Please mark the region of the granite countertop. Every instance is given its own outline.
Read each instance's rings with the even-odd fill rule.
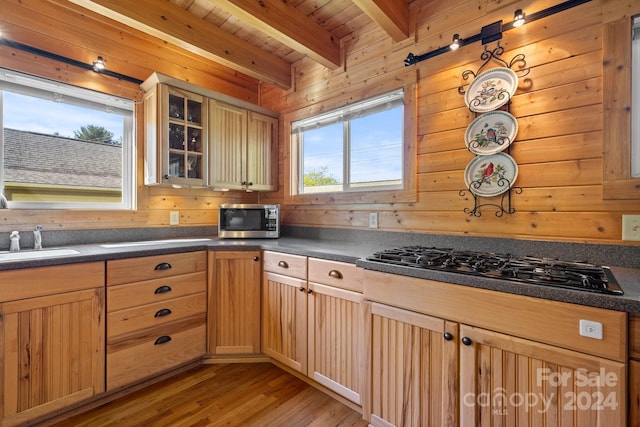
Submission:
[[[574,290],[510,282],[498,279],[477,277],[458,273],[413,268],[367,261],[366,257],[376,251],[389,247],[389,242],[378,240],[363,241],[357,238],[352,241],[319,239],[314,237],[282,237],[278,239],[220,239],[215,236],[190,236],[189,238],[163,239],[159,242],[137,242],[132,245],[124,245],[118,242],[110,243],[74,244],[58,247],[77,250],[76,254],[36,259],[4,260],[0,257],[0,271],[54,265],[62,265],[80,262],[101,261],[188,251],[209,250],[242,250],[261,249],[351,263],[363,268],[382,272],[445,282],[455,285],[469,286],[503,292],[622,311],[640,313],[640,268],[618,267],[610,267],[625,294],[620,297]]]

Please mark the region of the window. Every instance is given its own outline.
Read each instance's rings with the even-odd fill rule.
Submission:
[[[78,208],[101,209],[132,209],[134,205],[135,154],[133,138],[134,122],[132,101],[11,71],[0,69],[0,171],[0,191],[6,196],[10,208]]]
[[[403,153],[404,149],[404,90],[398,90],[336,110],[292,123],[292,135],[298,146],[297,194],[310,194],[334,192],[370,191],[404,189]]]

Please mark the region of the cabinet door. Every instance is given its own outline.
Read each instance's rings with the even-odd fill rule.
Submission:
[[[362,294],[315,283],[309,283],[309,289],[312,291],[308,302],[308,360],[309,366],[307,375],[319,383],[349,399],[355,403],[360,404],[362,391],[364,334],[363,327],[364,315]]]
[[[275,191],[277,187],[277,138],[278,120],[272,117],[267,116],[254,112],[249,112],[247,146],[246,171],[245,175],[247,184],[247,188],[258,191]]]
[[[240,354],[260,354],[260,251],[210,251],[209,256],[209,342],[209,353],[217,355]]]
[[[210,157],[209,166],[210,184],[214,187],[233,189],[245,189],[246,174],[243,167],[246,157],[247,119],[247,110],[217,101],[209,100],[209,132],[210,136],[209,153]]]
[[[3,391],[0,407],[1,425],[15,425],[90,398],[105,390],[104,287],[16,301],[0,304],[0,326],[2,355],[2,379]]]
[[[262,351],[276,360],[304,374],[307,374],[307,289],[306,280],[265,272],[263,278],[263,285],[262,297],[263,301],[262,322]]]
[[[371,396],[369,420],[373,426],[431,426],[436,427],[457,425],[457,359],[458,347],[454,338],[457,334],[457,324],[421,314],[376,303],[371,303],[371,358],[370,377]]]
[[[621,363],[539,343],[467,326],[461,324],[460,333],[462,340],[460,362],[461,387],[460,402],[461,424],[467,426],[509,426],[532,425],[585,427],[590,426],[625,426],[626,391],[625,366]]]

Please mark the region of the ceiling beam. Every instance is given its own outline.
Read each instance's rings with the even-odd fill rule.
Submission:
[[[237,18],[263,32],[274,39],[288,46],[330,69],[337,69],[341,64],[340,43],[333,35],[303,13],[285,1],[227,0],[208,0],[215,6],[233,15]]]
[[[68,0],[97,13],[163,40],[262,81],[287,89],[291,88],[291,66],[288,62],[268,53],[238,37],[210,24],[193,14],[167,1],[147,0],[124,1],[118,0]]]
[[[383,28],[395,42],[399,42],[408,38],[410,34],[409,15],[409,8],[407,0],[352,0],[356,5],[375,22]]]

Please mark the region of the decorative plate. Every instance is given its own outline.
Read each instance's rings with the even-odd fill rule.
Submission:
[[[503,150],[513,142],[518,132],[518,124],[514,116],[505,111],[496,111],[483,114],[474,119],[467,128],[465,135],[465,142],[469,150],[473,153],[479,155],[489,155],[497,153]]]
[[[465,183],[471,192],[479,196],[489,197],[499,195],[510,189],[517,177],[518,173],[518,167],[514,159],[509,155],[505,153],[496,153],[496,154],[485,156],[477,156],[467,165],[464,177]]]
[[[469,86],[465,94],[465,101],[470,110],[476,112],[485,112],[494,110],[502,106],[508,102],[516,91],[518,84],[518,77],[514,71],[505,67],[498,67],[486,71],[477,76]]]

